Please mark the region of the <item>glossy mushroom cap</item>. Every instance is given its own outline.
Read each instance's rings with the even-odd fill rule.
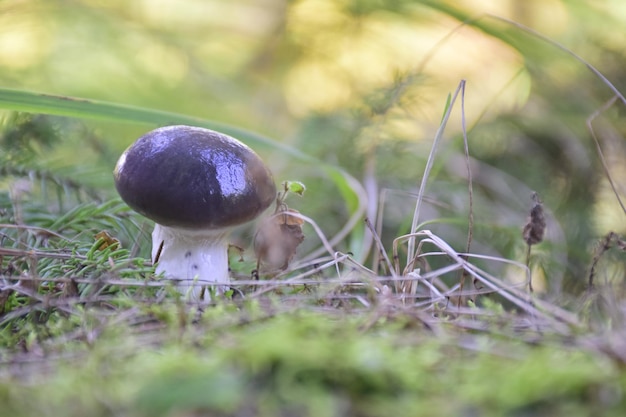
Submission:
[[[216,229],[234,226],[254,219],[276,199],[276,189],[271,173],[254,151],[234,138],[208,129],[186,126],[168,126],[151,131],[140,138],[121,155],[114,172],[115,184],[120,197],[134,210],[161,225],[192,229]]]

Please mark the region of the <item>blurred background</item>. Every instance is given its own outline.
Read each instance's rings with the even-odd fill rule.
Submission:
[[[537,289],[558,294],[576,294],[584,289],[597,241],[610,231],[626,234],[626,221],[605,174],[586,121],[615,95],[605,82],[556,44],[563,45],[599,70],[619,91],[626,91],[626,3],[619,0],[427,0],[133,0],[1,0],[0,5],[0,87],[99,100],[183,114],[224,123],[253,131],[345,170],[362,183],[369,197],[368,214],[382,221],[381,237],[388,250],[394,237],[409,232],[419,182],[448,97],[466,79],[464,109],[474,185],[474,238],[472,252],[524,261],[526,247],[520,234],[531,206],[531,192],[536,191],[544,203],[549,222],[545,241],[532,250]],[[45,169],[93,188],[102,200],[115,197],[111,172],[122,150],[154,126],[1,112],[3,166]],[[459,251],[465,251],[469,202],[462,133],[461,102],[457,101],[436,156],[420,220]],[[277,180],[302,180],[309,188],[303,198],[293,197],[287,203],[318,222],[330,237],[346,223],[353,205],[315,164],[305,164],[273,148],[257,149],[272,167]],[[624,104],[617,101],[593,121],[596,132],[619,193],[626,197],[626,122]],[[375,253],[366,246],[362,225],[335,246],[367,261]],[[617,252],[609,257],[601,279],[621,287],[625,282],[624,257]],[[302,253],[320,244],[309,230]],[[11,188],[6,169],[1,185],[6,202]],[[553,41],[539,40],[525,26]]]

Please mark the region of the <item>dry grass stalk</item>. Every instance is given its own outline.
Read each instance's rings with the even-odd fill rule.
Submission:
[[[526,265],[530,270],[530,262],[531,246],[543,242],[546,226],[546,221],[543,208],[543,205],[535,191],[532,195],[533,204],[527,222],[523,228],[522,232],[523,238],[527,245],[526,260]],[[531,275],[528,282],[529,291],[533,293],[532,279],[532,275]]]

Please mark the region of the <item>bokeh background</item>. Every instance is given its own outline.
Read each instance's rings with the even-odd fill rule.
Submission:
[[[464,0],[460,1],[356,0],[102,0],[0,0],[0,87],[105,101],[184,114],[228,124],[253,131],[347,171],[361,182],[370,199],[369,214],[382,219],[381,238],[389,248],[394,237],[408,232],[416,194],[435,133],[444,114],[447,97],[466,79],[464,108],[474,184],[474,252],[524,261],[525,246],[520,233],[531,205],[530,193],[535,190],[544,202],[549,222],[546,240],[533,251],[537,289],[561,295],[582,292],[598,240],[609,232],[626,233],[626,220],[608,182],[586,121],[615,95],[610,88],[583,63],[557,46],[562,45],[599,70],[619,91],[626,91],[626,3],[620,0]],[[96,189],[103,199],[115,197],[111,172],[122,149],[154,126],[47,116],[32,117],[2,110],[2,164],[42,167]],[[421,219],[460,252],[466,245],[469,202],[463,148],[461,102],[457,101],[435,160]],[[274,170],[277,180],[301,180],[309,187],[303,198],[291,198],[288,203],[316,221],[329,236],[349,219],[351,204],[315,164],[305,164],[276,149],[258,149]],[[626,124],[624,105],[618,102],[601,113],[593,123],[619,194],[626,196]],[[362,225],[336,246],[368,262],[374,251],[367,251]],[[621,288],[625,281],[623,255],[609,256],[601,278]],[[309,235],[301,252],[305,253],[320,243]],[[544,35],[549,41],[534,36],[531,30]],[[10,188],[3,180],[4,194]]]

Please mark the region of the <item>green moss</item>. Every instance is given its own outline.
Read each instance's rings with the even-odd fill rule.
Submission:
[[[587,352],[555,346],[532,347],[518,342],[507,342],[508,351],[499,351],[493,341],[485,343],[484,336],[434,337],[429,331],[410,329],[393,323],[363,331],[361,319],[303,311],[262,317],[254,307],[236,312],[228,307],[209,310],[194,324],[170,324],[149,335],[139,334],[130,326],[106,327],[94,343],[75,344],[64,352],[72,359],[42,360],[42,368],[32,364],[13,369],[14,377],[4,377],[0,383],[0,397],[13,416],[100,415],[154,416],[207,415],[257,415],[340,416],[347,415],[370,416],[403,415],[421,416],[472,415],[581,415],[598,409],[608,413],[626,409],[620,394],[625,387],[625,379],[607,360]],[[476,348],[471,350],[460,346],[470,338]]]

